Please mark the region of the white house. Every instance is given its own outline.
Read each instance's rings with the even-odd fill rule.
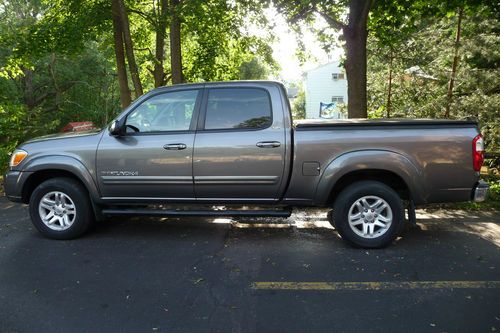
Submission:
[[[346,115],[337,111],[338,104],[342,103],[347,104],[347,81],[344,69],[340,65],[337,61],[320,66],[305,73],[306,116],[306,118],[332,118],[337,119],[346,117]]]

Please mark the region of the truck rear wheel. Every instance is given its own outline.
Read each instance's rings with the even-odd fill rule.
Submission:
[[[334,204],[333,219],[332,223],[343,239],[352,245],[365,248],[381,248],[389,245],[399,236],[402,231],[404,224],[404,207],[401,199],[393,189],[382,183],[374,181],[361,181],[352,184],[342,191],[337,198]]]
[[[33,192],[30,199],[29,208],[32,222],[39,232],[46,237],[54,239],[71,239],[81,236],[92,225],[94,218],[89,197],[85,188],[76,180],[69,178],[54,178],[41,183]]]

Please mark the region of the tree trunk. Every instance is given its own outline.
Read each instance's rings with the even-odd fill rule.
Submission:
[[[171,60],[172,84],[178,84],[183,82],[182,67],[181,39],[181,27],[180,20],[178,14],[178,7],[180,3],[180,0],[170,0],[170,11],[171,15],[170,28],[170,46]]]
[[[362,34],[358,33],[351,33],[344,30],[344,34],[346,42],[346,59],[345,64],[348,86],[348,118],[367,118],[367,92],[366,94],[367,84],[366,70],[367,68],[366,49],[367,33]]]
[[[463,8],[458,8],[458,18],[456,36],[454,46],[454,55],[452,67],[447,93],[447,100],[445,112],[444,117],[449,119],[450,113],[450,109],[452,101],[453,94],[454,82],[455,81],[459,58],[459,51],[461,32],[461,25],[463,14]]]
[[[391,47],[390,54],[389,70],[388,77],[388,85],[387,102],[387,106],[386,104],[387,110],[387,118],[390,118],[391,113],[392,85],[392,79],[393,63],[393,59],[394,57],[392,48]]]
[[[54,105],[57,111],[59,110],[60,100],[61,90],[60,92],[59,86],[56,79],[55,72],[56,54],[52,53],[50,57],[50,61],[48,65],[48,73],[52,81],[54,88],[55,96]]]
[[[124,48],[123,47],[123,37],[120,18],[119,13],[118,5],[118,0],[113,0],[112,5],[113,33],[114,31],[114,46],[118,80],[119,84],[120,94],[120,99],[122,108],[127,107],[131,102],[131,97],[130,90],[128,86],[128,81],[126,69]]]
[[[160,0],[160,5],[156,35],[155,63],[153,72],[154,82],[154,86],[157,87],[164,85],[164,77],[165,77],[163,64],[164,58],[164,52],[167,20],[168,0]]]
[[[367,79],[366,75],[367,69],[367,62],[366,49],[368,32],[367,25],[368,13],[371,7],[373,0],[351,0],[349,3],[349,12],[348,25],[343,27],[343,33],[346,43],[346,57],[345,66],[348,83],[348,118],[367,118]]]
[[[117,7],[119,11],[121,26],[122,27],[123,39],[125,45],[125,49],[128,61],[131,76],[135,91],[135,98],[140,97],[143,93],[142,85],[140,79],[137,65],[135,59],[132,40],[130,31],[130,27],[128,17],[123,0],[112,0],[117,2]]]
[[[24,93],[23,94],[23,100],[29,111],[33,110],[35,108],[36,104],[33,83],[33,71],[23,66],[21,66],[22,72],[23,70],[23,75],[21,80]]]

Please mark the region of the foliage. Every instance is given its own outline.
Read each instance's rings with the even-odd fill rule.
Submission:
[[[252,58],[252,59],[241,64],[239,71],[239,79],[244,80],[262,80],[268,77],[270,73],[270,69],[266,66],[257,58]]]
[[[457,16],[450,15],[422,18],[415,22],[412,32],[402,40],[394,39],[389,43],[383,42],[374,34],[369,38],[368,49],[369,58],[368,83],[368,108],[370,117],[380,117],[386,115],[389,76],[388,53],[393,52],[392,68],[393,72],[392,89],[392,117],[438,118],[443,117],[447,101],[446,97],[453,54],[453,47]],[[457,119],[472,117],[478,119],[483,133],[485,134],[488,150],[500,150],[500,128],[498,120],[500,116],[500,88],[498,78],[500,74],[499,66],[500,52],[497,46],[500,42],[496,14],[484,5],[472,11],[466,11],[462,23],[462,39],[459,51],[460,58],[451,107],[451,117]]]
[[[497,180],[491,180],[489,181],[490,189],[490,193],[489,193],[491,201],[500,201],[500,179],[495,179]]]
[[[272,56],[272,51],[269,45],[270,35],[263,37],[258,37],[251,35],[243,29],[245,25],[244,19],[247,13],[245,8],[227,0],[210,0],[206,1],[182,1],[179,14],[181,18],[183,75],[186,82],[221,81],[225,80],[248,79],[244,76],[251,73],[244,71],[255,64],[259,64],[269,72],[275,71],[277,66]],[[155,61],[153,47],[155,26],[157,19],[149,1],[130,2],[131,22],[132,34],[134,38],[136,56],[140,65],[141,77],[144,86],[150,89],[153,85],[151,74]],[[167,64],[165,70],[167,78],[171,73],[171,67]],[[255,19],[260,18],[263,14],[255,9],[254,13]],[[171,56],[167,48],[165,57]]]
[[[306,101],[305,92],[303,88],[301,87],[298,92],[297,96],[296,97],[293,101],[292,108],[292,116],[294,120],[303,119],[307,118],[306,117]]]

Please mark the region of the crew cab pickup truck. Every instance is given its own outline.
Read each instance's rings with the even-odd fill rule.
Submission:
[[[115,215],[190,216],[265,216],[288,217],[293,206],[331,207],[330,220],[345,241],[360,247],[382,247],[391,243],[402,231],[408,209],[408,220],[412,220],[415,205],[485,199],[488,187],[478,179],[483,159],[483,140],[474,121],[432,120],[369,120],[301,121],[293,124],[285,88],[280,83],[267,81],[246,81],[176,85],[155,89],[139,98],[102,131],[47,136],[31,140],[21,145],[13,152],[9,169],[4,179],[6,196],[11,200],[28,204],[32,222],[43,235],[56,239],[69,239],[82,235],[94,221]],[[226,210],[194,209],[199,204],[228,206]],[[183,209],[168,207],[173,204],[182,204]]]

